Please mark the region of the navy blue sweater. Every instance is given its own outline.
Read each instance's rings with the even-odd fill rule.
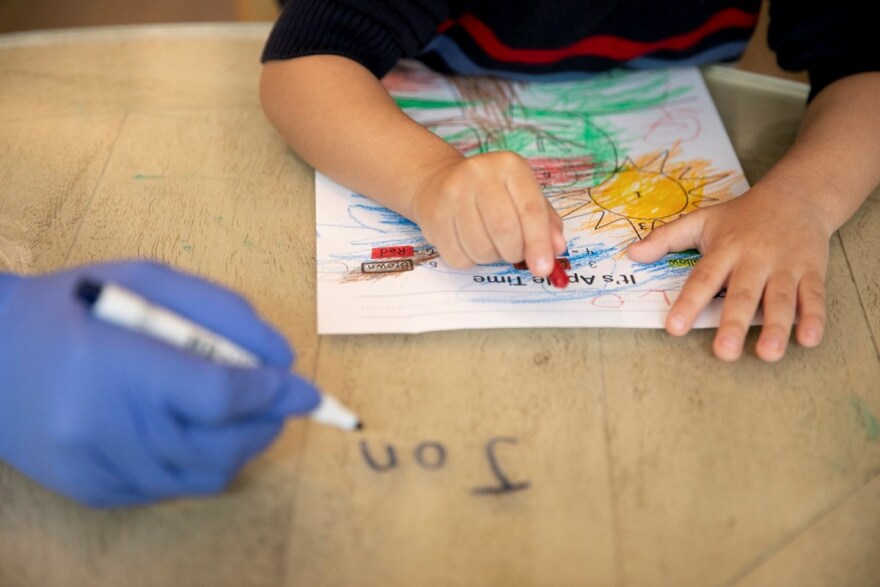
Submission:
[[[442,73],[487,74],[516,79],[565,79],[616,68],[638,69],[732,61],[740,57],[757,23],[760,0],[451,0],[288,0],[266,44],[262,61],[285,59],[314,54],[336,54],[355,60],[381,78],[402,58],[417,58]],[[812,1],[772,0],[769,42],[782,68],[792,71],[808,70],[811,82],[811,97],[834,80],[852,73],[880,70],[880,51],[871,32],[875,22],[867,13],[871,3],[854,0],[839,0],[833,4]]]

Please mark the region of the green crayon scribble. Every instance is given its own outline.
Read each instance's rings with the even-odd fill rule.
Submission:
[[[523,104],[541,104],[540,108],[557,112],[561,111],[583,115],[597,116],[659,106],[684,95],[693,90],[688,85],[670,86],[670,75],[663,71],[638,74],[616,72],[579,82],[567,82],[547,84],[536,83],[528,86],[521,93]]]
[[[614,128],[608,120],[599,120],[605,115],[661,106],[693,90],[687,85],[672,85],[668,71],[638,73],[616,71],[586,80],[525,84],[509,82],[510,94],[500,93],[497,100],[490,96],[476,100],[425,99],[406,96],[394,97],[398,105],[413,114],[421,110],[456,109],[462,113],[425,126],[467,156],[494,151],[512,151],[534,161],[546,162],[555,159],[589,161],[590,172],[579,172],[574,183],[567,185],[568,189],[588,189],[600,184],[612,176],[626,156],[624,135],[627,130]]]
[[[395,96],[394,99],[398,106],[403,109],[435,109],[458,108],[474,107],[480,104],[477,102],[472,102],[453,100],[440,100],[424,99],[409,97]]]
[[[162,179],[165,177],[162,175],[157,175],[139,174],[135,174],[133,177],[134,180],[142,181],[145,180],[153,180]]]
[[[857,420],[867,435],[869,440],[877,442],[880,437],[880,424],[868,405],[858,396],[852,396],[850,399],[850,406],[854,409]]]

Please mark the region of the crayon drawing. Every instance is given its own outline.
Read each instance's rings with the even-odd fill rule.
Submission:
[[[529,161],[539,186],[565,222],[569,286],[561,290],[519,266],[499,263],[459,271],[446,266],[414,223],[317,173],[316,177],[319,333],[415,332],[467,328],[542,327],[661,327],[666,313],[699,256],[696,250],[672,254],[653,264],[634,264],[624,255],[627,246],[660,225],[705,206],[722,202],[745,191],[749,187],[697,69],[607,73],[582,81],[543,83],[512,82],[494,79],[445,77],[406,63],[382,80],[400,106],[414,119],[467,155],[512,149]],[[697,326],[717,326],[717,302],[703,314]]]

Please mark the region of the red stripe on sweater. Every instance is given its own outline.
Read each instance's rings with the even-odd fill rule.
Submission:
[[[447,30],[452,27],[455,23],[452,19],[447,19],[440,24],[437,29],[437,33],[440,34],[444,33]]]
[[[727,8],[718,12],[699,27],[688,33],[652,42],[641,42],[610,35],[597,35],[585,38],[571,45],[556,49],[527,49],[511,47],[503,43],[490,28],[471,14],[465,14],[456,23],[465,29],[486,54],[499,61],[538,64],[546,64],[558,62],[568,58],[582,56],[592,56],[610,58],[621,62],[662,49],[683,50],[692,47],[708,35],[725,28],[754,28],[759,15],[734,8]]]

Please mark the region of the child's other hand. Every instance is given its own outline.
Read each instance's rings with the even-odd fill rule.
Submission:
[[[457,269],[502,260],[513,263],[525,260],[533,274],[547,276],[552,272],[555,255],[563,253],[566,248],[561,219],[542,193],[526,160],[513,152],[492,152],[457,160],[432,173],[414,195],[412,202],[413,218],[446,262]]]
[[[774,194],[757,186],[748,193],[731,201],[695,212],[654,230],[646,239],[629,246],[628,255],[637,262],[654,262],[669,252],[697,248],[703,254],[669,312],[666,322],[667,332],[678,336],[687,334],[698,315],[723,286],[727,288],[719,327],[713,345],[716,356],[727,361],[737,360],[743,350],[744,340],[759,303],[763,303],[764,322],[756,348],[757,355],[767,362],[781,359],[787,346],[796,312],[800,315],[795,337],[802,346],[811,347],[818,345],[823,335],[825,319],[825,276],[831,230],[816,211],[797,204],[797,194]]]

